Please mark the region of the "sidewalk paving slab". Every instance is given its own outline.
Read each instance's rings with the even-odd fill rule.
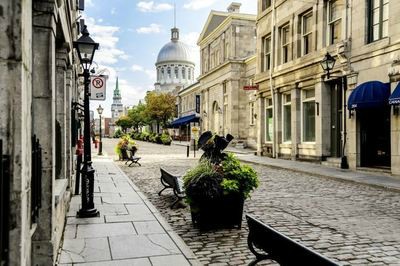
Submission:
[[[160,265],[201,265],[194,254],[177,234],[171,228],[162,216],[132,182],[110,158],[104,157],[94,157],[93,164],[95,171],[95,207],[100,211],[100,217],[90,218],[75,218],[81,204],[81,195],[73,196],[67,216],[62,247],[58,257],[58,265],[151,265],[155,266]]]

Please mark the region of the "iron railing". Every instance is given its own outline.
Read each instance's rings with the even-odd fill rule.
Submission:
[[[39,215],[39,210],[41,207],[41,200],[42,192],[41,194],[42,172],[42,149],[38,139],[37,139],[35,135],[32,138],[32,168],[31,191],[31,219],[32,223],[36,223],[37,219]]]
[[[9,248],[9,223],[10,201],[10,161],[9,156],[3,154],[3,144],[1,139],[0,142],[0,266],[8,266]]]

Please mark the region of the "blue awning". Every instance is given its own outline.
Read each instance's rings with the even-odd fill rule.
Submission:
[[[387,105],[390,94],[390,83],[384,83],[377,81],[371,81],[363,83],[355,88],[351,94],[348,101],[348,109],[350,110],[354,109],[371,108]]]
[[[185,125],[191,122],[199,122],[199,117],[195,117],[197,116],[194,114],[186,116],[182,117],[181,117],[173,121],[171,124],[172,127],[178,127],[182,125]]]
[[[400,82],[396,87],[392,94],[390,95],[389,100],[389,104],[392,105],[396,105],[400,104]]]

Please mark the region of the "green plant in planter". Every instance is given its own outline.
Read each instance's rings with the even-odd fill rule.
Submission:
[[[161,136],[161,142],[165,145],[170,145],[172,141],[172,139],[169,134],[165,133],[164,132]]]
[[[126,151],[129,150],[133,151],[135,153],[138,149],[137,145],[135,141],[131,139],[129,135],[125,135],[121,137],[114,150],[121,160],[122,159],[127,159],[123,157],[126,156]]]

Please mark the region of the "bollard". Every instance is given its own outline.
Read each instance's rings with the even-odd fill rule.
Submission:
[[[193,150],[194,152],[194,158],[196,158],[196,140],[194,140],[194,146],[193,144],[194,148]]]
[[[189,151],[190,147],[191,146],[187,145],[187,157],[189,157]]]

